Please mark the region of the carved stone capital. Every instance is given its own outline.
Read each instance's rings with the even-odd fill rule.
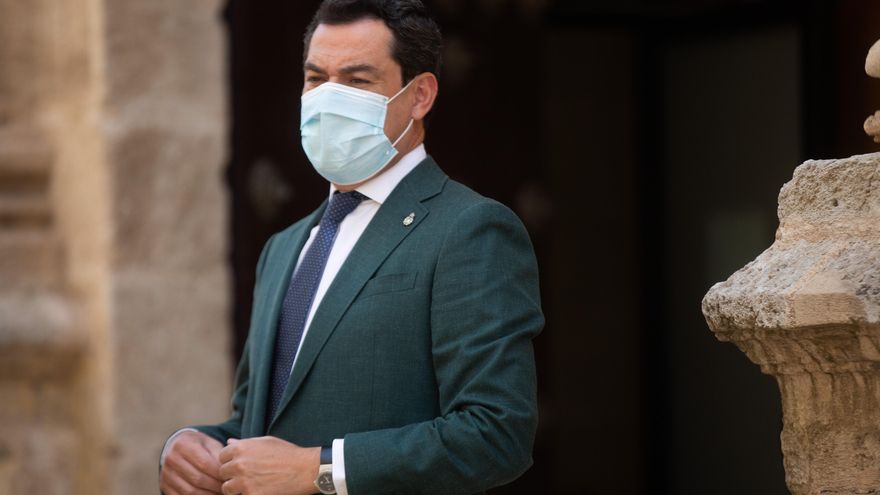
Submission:
[[[703,300],[703,314],[718,339],[736,344],[765,373],[775,376],[781,390],[784,419],[782,442],[788,487],[795,494],[880,494],[880,153],[839,160],[807,161],[794,172],[794,178],[781,189],[778,212],[780,225],[773,245],[726,281],[713,286]]]

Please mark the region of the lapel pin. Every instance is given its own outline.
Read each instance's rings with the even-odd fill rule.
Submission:
[[[415,214],[416,213],[412,212],[410,214],[403,219],[403,225],[406,226],[410,226],[413,222]]]

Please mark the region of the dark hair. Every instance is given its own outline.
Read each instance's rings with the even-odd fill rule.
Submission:
[[[394,39],[391,49],[392,58],[401,66],[403,83],[407,83],[420,73],[429,72],[439,76],[441,61],[442,38],[438,25],[429,15],[423,3],[419,0],[323,0],[307,28],[304,37],[304,59],[306,58],[313,33],[319,24],[337,25],[350,23],[366,18],[374,18],[382,20],[393,33]]]

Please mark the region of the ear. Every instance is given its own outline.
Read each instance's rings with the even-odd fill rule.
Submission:
[[[411,118],[417,121],[422,120],[432,108],[436,99],[438,92],[438,81],[435,75],[429,71],[416,76],[412,83],[415,86],[413,90],[414,94],[414,104],[412,109]]]

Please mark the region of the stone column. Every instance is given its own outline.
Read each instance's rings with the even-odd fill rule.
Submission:
[[[227,415],[230,383],[226,198],[222,174],[226,121],[220,0],[181,2],[177,0],[0,0],[0,494],[156,494],[158,454],[167,435],[181,425],[217,420]]]
[[[703,301],[703,314],[719,340],[734,343],[766,373],[776,377],[782,396],[784,427],[781,437],[787,483],[793,494],[880,494],[880,153],[839,160],[809,161],[798,167],[792,180],[781,189],[778,209],[780,224],[774,245],[726,281],[713,286]]]
[[[38,493],[52,495],[107,492],[107,455],[110,437],[108,423],[110,412],[104,378],[107,374],[107,306],[106,302],[107,206],[99,136],[95,114],[100,86],[94,38],[98,26],[94,1],[0,0],[0,229],[0,494]]]
[[[113,494],[156,494],[158,456],[167,434],[184,425],[220,420],[228,413],[232,372],[228,271],[227,201],[223,172],[226,132],[224,50],[219,0],[184,2],[177,0],[107,0],[103,1],[105,93],[102,117],[112,205],[110,212],[113,251],[110,258],[112,351],[113,427],[116,451],[113,473]]]

